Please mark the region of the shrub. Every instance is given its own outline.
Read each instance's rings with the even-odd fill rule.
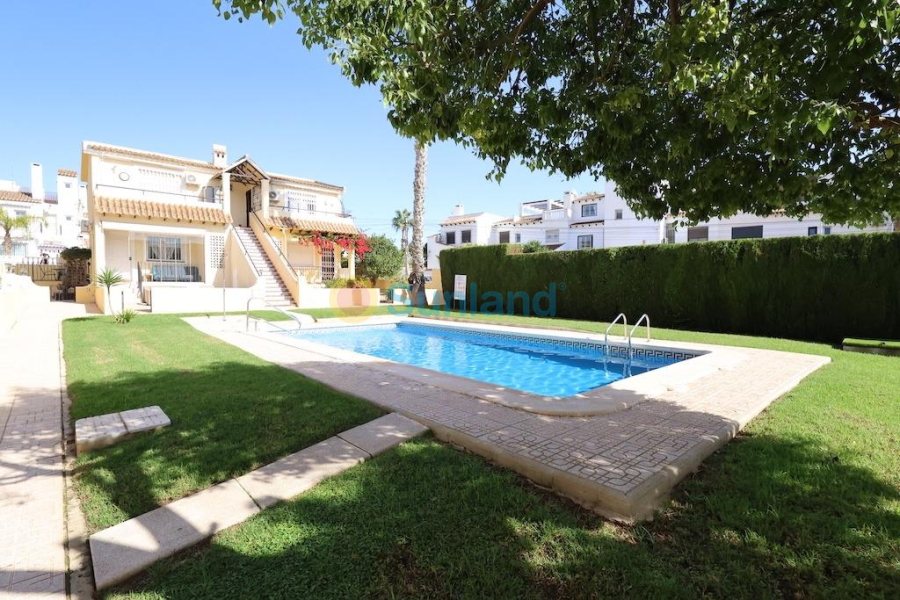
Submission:
[[[565,289],[556,291],[556,317],[606,321],[623,311],[631,320],[646,312],[655,326],[837,342],[847,336],[900,338],[900,234],[859,234],[632,247],[533,254],[509,254],[504,245],[445,250],[441,254],[443,288],[451,291],[454,274],[466,274],[469,285],[476,282],[479,296],[488,291],[526,293],[547,292],[550,283],[565,283]],[[511,310],[521,312],[520,301]]]
[[[548,252],[550,250],[537,240],[531,240],[520,246],[519,253],[525,254],[538,253]]]
[[[115,315],[116,323],[121,324],[126,324],[131,322],[136,315],[135,311],[131,309],[126,309]]]
[[[370,288],[374,287],[372,282],[363,278],[350,279],[344,278],[335,278],[337,279],[327,280],[324,283],[325,287],[330,288]]]

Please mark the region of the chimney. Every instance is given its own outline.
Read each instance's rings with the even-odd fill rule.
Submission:
[[[577,190],[571,190],[564,193],[563,199],[564,207],[567,209],[571,208],[574,201],[578,196]]]
[[[212,148],[213,150],[213,165],[217,167],[223,168],[227,166],[227,151],[226,146],[217,144],[213,144]]]
[[[459,204],[457,204],[453,209],[451,215],[452,216],[460,216],[464,214],[465,214],[464,207],[463,205]]]
[[[44,192],[42,170],[42,165],[38,163],[32,163],[31,168],[31,192],[32,198],[39,200],[44,200]]]

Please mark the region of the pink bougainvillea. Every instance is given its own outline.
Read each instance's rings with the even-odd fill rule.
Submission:
[[[300,234],[298,236],[298,240],[301,244],[312,245],[317,248],[320,254],[326,249],[332,248],[335,244],[340,247],[343,251],[350,252],[352,246],[359,258],[371,250],[364,235],[333,234],[316,231]]]

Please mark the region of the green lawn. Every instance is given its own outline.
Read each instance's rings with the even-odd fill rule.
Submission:
[[[834,362],[813,374],[752,423],[743,434],[705,462],[700,472],[678,486],[672,502],[654,522],[628,526],[612,524],[477,458],[427,439],[409,444],[352,469],[288,503],[266,511],[246,523],[214,537],[210,544],[161,563],[111,596],[150,598],[236,598],[254,594],[276,597],[356,598],[470,598],[725,597],[847,598],[900,596],[900,377],[895,358],[843,352],[826,345],[782,340],[654,329],[655,338],[758,347],[829,355]],[[603,331],[606,324],[503,316],[476,319]]]
[[[91,531],[102,529],[306,447],[380,415],[380,410],[364,401],[331,390],[293,372],[271,364],[203,334],[172,315],[139,315],[129,325],[118,325],[109,317],[68,320],[63,327],[69,391],[73,399],[72,419],[159,404],[173,422],[171,426],[107,448],[90,452],[78,458],[75,482]]]

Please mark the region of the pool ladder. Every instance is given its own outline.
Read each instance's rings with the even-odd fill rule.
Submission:
[[[651,337],[650,322],[649,316],[644,312],[629,332],[627,318],[624,313],[619,313],[606,329],[604,336],[604,345],[607,356],[609,353],[609,345],[608,338],[610,330],[621,320],[623,327],[623,336],[626,340],[628,345],[628,359],[633,358],[633,351],[632,338],[635,332],[642,323],[646,323],[646,327],[647,335],[645,340],[649,342]]]
[[[262,302],[262,307],[274,310],[286,316],[297,323],[297,330],[301,329],[303,325],[302,317],[298,314],[289,312],[280,307],[266,303],[264,299],[257,297],[251,297],[247,303],[246,312],[245,331],[249,331],[251,318],[264,321],[271,326],[283,331],[288,332],[292,331],[278,325],[268,320],[257,317],[251,316],[250,311],[251,304],[255,301]],[[319,322],[316,318],[309,315],[302,315],[311,318],[314,323]]]

